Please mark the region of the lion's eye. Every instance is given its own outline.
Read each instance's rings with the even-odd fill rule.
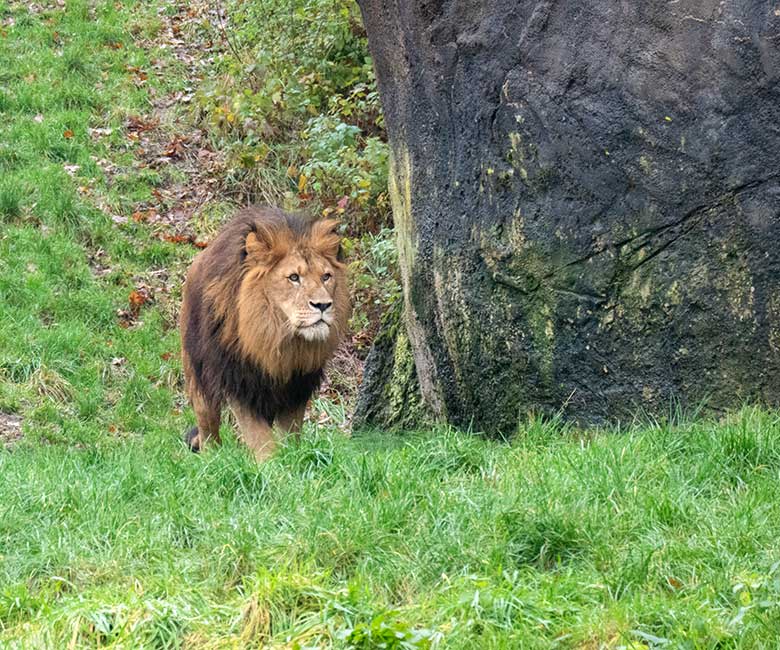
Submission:
[[[300,278],[298,274],[297,274],[294,273],[289,276],[288,277],[289,280],[294,283],[298,283],[300,280]]]
[[[325,282],[326,282],[331,279],[332,275],[330,273],[326,273],[322,275],[322,281]]]

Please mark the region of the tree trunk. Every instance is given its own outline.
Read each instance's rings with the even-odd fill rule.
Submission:
[[[380,89],[392,151],[391,192],[404,291],[403,336],[413,354],[416,378],[404,378],[404,391],[418,382],[425,406],[435,418],[491,432],[511,432],[527,412],[562,412],[580,421],[597,423],[629,418],[639,412],[666,414],[671,403],[725,408],[746,401],[780,403],[780,4],[768,1],[704,0],[616,2],[485,0],[360,0]],[[387,426],[409,415],[403,403],[392,408],[385,403],[400,375],[397,348],[386,343],[372,356],[358,423]]]

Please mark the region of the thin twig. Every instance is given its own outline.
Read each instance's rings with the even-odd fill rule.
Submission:
[[[219,24],[219,30],[224,40],[227,44],[230,50],[239,63],[243,65],[245,64],[236,45],[232,42],[228,34],[223,18],[222,9],[219,2],[215,2],[216,8],[216,12]]]

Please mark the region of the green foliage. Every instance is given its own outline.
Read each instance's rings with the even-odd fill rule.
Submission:
[[[376,137],[367,138],[361,146],[359,139],[361,132],[359,127],[345,123],[335,116],[323,115],[310,119],[302,135],[304,139],[306,161],[300,169],[312,190],[325,201],[333,203],[340,197],[348,197],[359,207],[367,205],[379,206],[386,200],[388,151],[386,144]]]
[[[231,22],[225,34],[232,47],[219,62],[225,73],[199,92],[198,99],[203,115],[228,148],[231,179],[249,196],[315,211],[346,212],[352,227],[373,229],[388,222],[387,175],[387,147],[383,139],[382,120],[371,62],[357,7],[353,0],[286,0],[279,2],[267,0],[253,3],[236,2],[227,6]]]
[[[237,2],[227,6],[233,30],[226,35],[233,45],[230,59],[225,62],[234,77],[244,80],[248,86],[227,105],[237,117],[247,117],[255,120],[260,132],[266,127],[276,128],[302,123],[308,116],[334,111],[350,116],[357,113],[376,120],[379,114],[378,100],[373,90],[373,73],[356,4],[350,0],[261,0],[253,3]],[[222,117],[242,129],[245,125],[240,119],[228,120],[229,111]]]
[[[382,313],[401,297],[401,290],[397,272],[397,253],[391,229],[383,228],[376,235],[368,232],[357,238],[345,237],[343,244],[345,254],[350,261],[350,273],[353,301],[361,308],[354,310],[351,326],[354,331],[361,332],[371,331],[378,323]],[[358,345],[365,343],[358,339]]]
[[[427,630],[415,630],[403,621],[392,620],[390,614],[383,614],[374,618],[369,624],[360,623],[352,629],[345,630],[343,637],[346,641],[348,650],[372,650],[378,648],[389,650],[428,650],[431,646],[431,632]]]

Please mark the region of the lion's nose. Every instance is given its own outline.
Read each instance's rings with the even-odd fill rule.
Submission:
[[[310,305],[314,308],[319,310],[323,313],[332,306],[332,302],[310,302]]]

